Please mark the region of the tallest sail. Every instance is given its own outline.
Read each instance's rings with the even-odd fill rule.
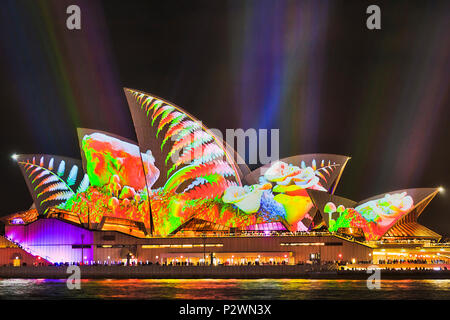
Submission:
[[[221,196],[225,189],[234,185],[240,186],[241,182],[237,165],[220,140],[198,120],[179,107],[160,98],[145,93],[130,89],[124,89],[127,98],[141,152],[150,149],[155,159],[155,165],[160,171],[159,178],[152,184],[152,189],[148,186],[149,199],[152,212],[152,218],[155,230],[163,230],[163,234],[172,232],[191,217],[183,213],[182,207],[187,204],[183,201],[169,201],[163,211],[159,207],[163,199],[168,195],[176,193],[182,194],[188,199],[200,195],[205,199]],[[152,198],[158,201],[152,203]]]

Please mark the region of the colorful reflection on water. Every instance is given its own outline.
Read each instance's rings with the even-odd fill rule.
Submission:
[[[382,280],[380,290],[368,290],[365,280],[322,280],[278,279],[240,280],[232,279],[155,279],[141,280],[137,279],[123,280],[81,280],[81,290],[68,290],[65,280],[43,279],[1,279],[0,284],[0,299],[209,299],[227,300],[232,299],[256,299],[285,300],[292,299],[296,300],[315,299],[450,299],[450,280]]]

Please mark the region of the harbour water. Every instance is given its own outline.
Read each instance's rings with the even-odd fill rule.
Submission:
[[[366,280],[326,280],[282,279],[260,279],[256,280],[232,279],[140,279],[114,280],[110,279],[102,280],[81,280],[81,289],[69,290],[66,284],[66,280],[52,279],[0,279],[0,299],[206,299],[229,300],[227,299],[302,300],[327,299],[333,300],[340,299],[383,299],[390,300],[397,299],[401,300],[414,299],[441,299],[450,300],[450,280],[382,280],[380,289],[368,290]]]

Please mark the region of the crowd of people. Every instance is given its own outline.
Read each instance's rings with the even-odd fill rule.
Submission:
[[[448,263],[444,260],[438,260],[432,259],[434,260],[418,259],[389,259],[387,260],[380,260],[379,259],[378,264],[443,264]]]

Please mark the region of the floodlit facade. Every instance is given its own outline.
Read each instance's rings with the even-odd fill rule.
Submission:
[[[358,202],[333,195],[349,157],[329,154],[300,155],[279,160],[252,171],[247,166],[236,163],[236,153],[198,120],[179,107],[160,98],[135,90],[125,89],[137,137],[137,143],[111,133],[82,128],[78,129],[81,158],[77,159],[45,154],[19,155],[15,158],[23,174],[34,203],[30,210],[4,217],[6,241],[38,259],[50,262],[118,263],[123,260],[128,262],[169,264],[174,263],[244,264],[257,263],[290,264],[325,261],[373,261],[380,241],[422,241],[422,246],[439,241],[441,236],[417,223],[417,219],[439,189],[407,189],[387,193]],[[11,263],[11,259],[0,250],[0,264]]]

